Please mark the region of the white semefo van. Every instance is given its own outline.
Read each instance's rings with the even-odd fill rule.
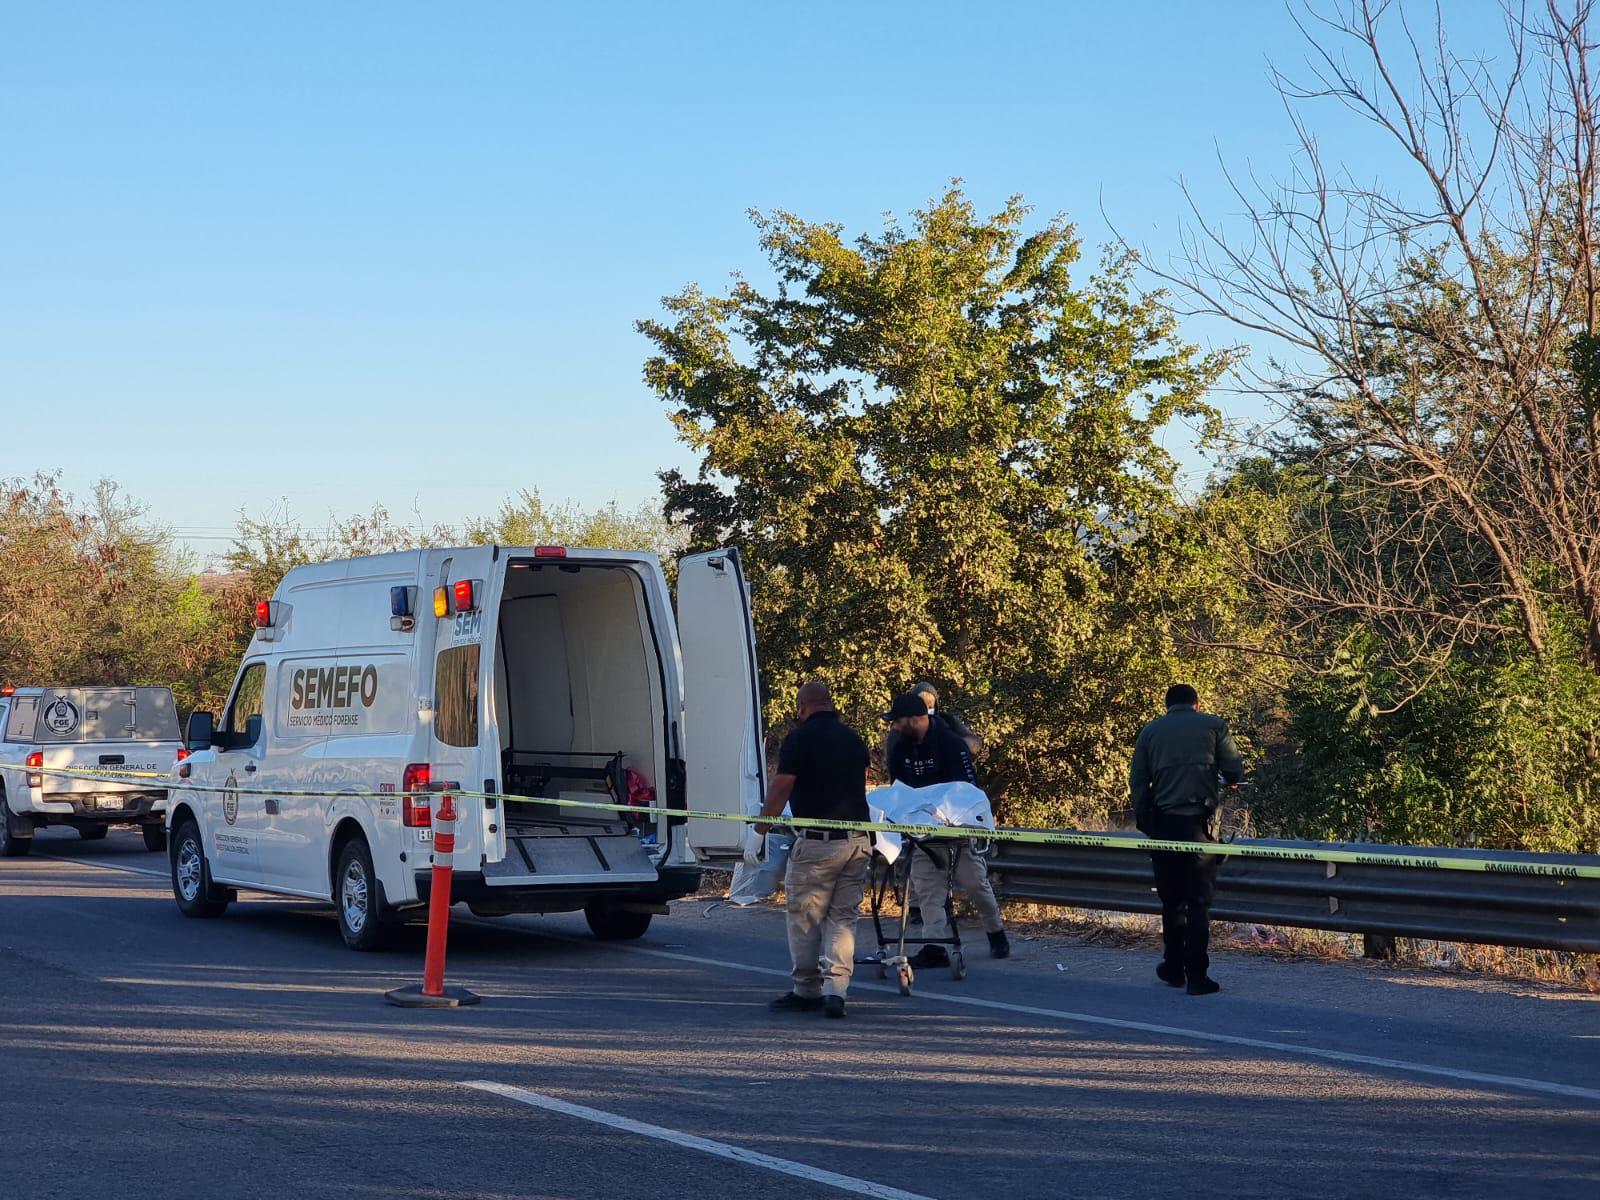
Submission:
[[[669,901],[697,890],[701,858],[737,853],[743,826],[733,822],[578,810],[539,802],[549,798],[728,812],[752,811],[766,785],[748,593],[735,549],[682,559],[676,621],[659,561],[653,554],[558,547],[478,547],[413,551],[304,566],[288,571],[271,600],[257,603],[257,628],[221,718],[196,712],[169,803],[170,858],[176,903],[188,916],[218,915],[241,887],[333,902],[348,946],[371,949],[394,920],[427,900],[430,885],[431,801],[404,794],[460,788],[505,799],[460,799],[452,896],[481,914],[582,910],[600,938],[637,938]],[[329,796],[272,796],[293,791],[334,793]]]

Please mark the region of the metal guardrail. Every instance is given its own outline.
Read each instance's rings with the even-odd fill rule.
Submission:
[[[1592,856],[1260,840],[1247,844],[1305,850],[1487,859],[1505,863],[1505,872],[1475,873],[1420,867],[1245,857],[1222,857],[1212,914],[1214,919],[1385,936],[1405,936],[1471,943],[1600,953],[1600,879],[1551,877],[1518,873],[1518,867],[1596,865]],[[987,858],[992,881],[1002,898],[1077,908],[1159,914],[1148,853],[1134,850],[997,842]]]

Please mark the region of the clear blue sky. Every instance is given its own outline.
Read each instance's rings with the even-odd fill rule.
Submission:
[[[719,289],[732,269],[762,270],[745,209],[782,207],[861,230],[921,204],[957,175],[986,208],[1019,191],[1044,215],[1064,210],[1093,243],[1108,238],[1100,207],[1134,240],[1167,250],[1182,216],[1180,176],[1219,212],[1229,211],[1215,155],[1274,174],[1292,147],[1265,65],[1304,61],[1299,37],[1281,4],[768,4],[7,4],[0,23],[0,477],[60,467],[74,490],[110,475],[205,553],[219,550],[241,507],[259,513],[281,500],[310,523],[384,502],[397,517],[457,523],[532,485],[549,499],[634,504],[655,494],[655,469],[689,462],[639,372],[647,348],[631,324],[688,281]],[[1490,3],[1451,6],[1487,36],[1497,24]]]

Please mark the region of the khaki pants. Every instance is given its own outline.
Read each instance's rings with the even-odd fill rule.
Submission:
[[[908,848],[911,855],[909,906],[920,909],[922,938],[945,938],[950,936],[946,908],[950,895],[948,886],[950,845],[936,844],[929,847],[931,854],[920,848]],[[999,905],[989,882],[984,858],[975,852],[974,843],[968,841],[961,844],[961,852],[955,869],[955,884],[969,896],[986,934],[998,932],[1004,928]]]
[[[870,843],[864,834],[853,834],[844,839],[828,841],[799,836],[794,843],[785,880],[788,940],[793,964],[793,992],[808,999],[829,995],[845,996],[853,972],[856,926],[870,860]]]

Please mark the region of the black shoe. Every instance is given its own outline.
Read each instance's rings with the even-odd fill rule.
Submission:
[[[843,996],[826,996],[823,1001],[824,1012],[827,1017],[838,1019],[846,1016],[846,1005]]]
[[[923,969],[945,967],[949,965],[950,961],[948,952],[943,946],[933,945],[925,945],[918,953],[910,958],[910,966]]]
[[[1220,984],[1207,976],[1203,975],[1197,978],[1191,978],[1187,984],[1187,994],[1192,995],[1209,995],[1221,991]]]
[[[780,1012],[814,1012],[823,1008],[824,1002],[822,997],[803,997],[791,992],[770,1002],[768,1007],[771,1011]]]
[[[1011,950],[1006,932],[1002,930],[995,932],[991,932],[987,934],[992,957],[996,959],[1003,959],[1009,957]]]
[[[1186,980],[1185,971],[1180,967],[1175,967],[1163,961],[1156,966],[1156,975],[1170,987],[1184,987]]]

